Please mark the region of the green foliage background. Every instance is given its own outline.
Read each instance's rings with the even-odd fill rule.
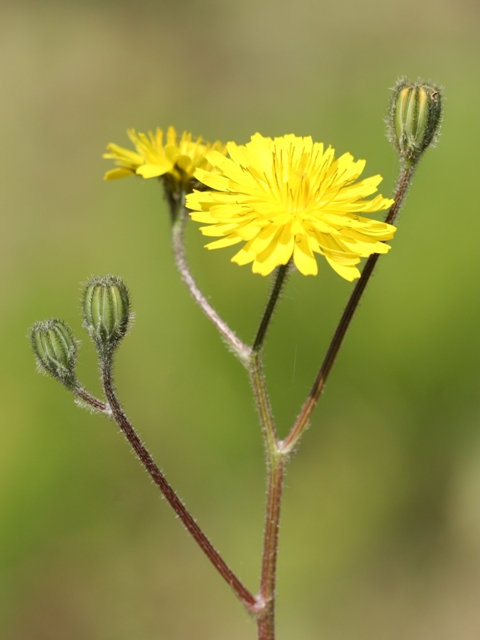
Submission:
[[[382,259],[341,352],[313,423],[288,473],[281,535],[278,594],[278,640],[474,640],[478,626],[479,563],[477,386],[478,380],[478,161],[477,4],[470,0],[379,1],[258,0],[34,2],[6,0],[0,7],[0,156],[1,254],[0,637],[4,640],[238,640],[255,637],[255,627],[183,530],[109,422],[79,410],[58,384],[37,374],[25,335],[35,320],[55,316],[65,319],[83,340],[79,369],[84,382],[98,392],[95,355],[80,322],[78,284],[93,274],[121,274],[131,287],[137,320],[118,357],[117,384],[126,409],[165,472],[228,561],[254,591],[257,585],[265,497],[261,438],[246,376],[196,307],[173,269],[167,212],[157,183],[138,180],[104,183],[101,176],[110,165],[100,157],[108,141],[128,144],[124,129],[174,125],[211,139],[246,141],[256,130],[265,135],[304,134],[368,160],[366,175],[383,174],[382,194],[392,193],[398,161],[383,132],[389,89],[400,75],[429,78],[445,86],[445,120],[438,148],[428,151],[419,168],[390,255]],[[285,434],[310,386],[351,288],[322,263],[318,278],[292,277],[267,344],[267,371],[275,413]],[[208,253],[193,222],[187,239],[194,273],[214,304],[246,340],[254,333],[269,282],[229,262],[229,250]]]

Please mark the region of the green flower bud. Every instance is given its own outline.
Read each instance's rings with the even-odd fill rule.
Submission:
[[[39,370],[51,375],[68,387],[74,386],[76,379],[75,370],[77,351],[77,343],[70,328],[63,321],[56,319],[37,322],[32,328],[30,337]]]
[[[109,275],[101,278],[94,278],[86,287],[83,298],[84,324],[95,344],[97,349],[102,356],[112,353],[127,332],[131,318],[129,294],[126,286],[120,278]]]
[[[426,148],[434,143],[438,133],[442,115],[442,98],[440,89],[434,85],[420,80],[414,83],[402,78],[394,89],[390,107],[389,122],[389,138],[396,147],[401,158],[411,162],[416,162]]]

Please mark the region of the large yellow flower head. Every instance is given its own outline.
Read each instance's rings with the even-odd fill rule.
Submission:
[[[206,156],[212,149],[225,154],[225,147],[218,141],[213,144],[207,143],[200,138],[193,140],[191,133],[183,132],[179,139],[174,127],[169,127],[164,145],[162,129],[158,128],[155,133],[149,132],[148,136],[143,133],[138,133],[134,130],[128,130],[127,133],[136,150],[135,152],[112,143],[107,145],[108,152],[102,157],[115,160],[118,166],[105,174],[105,180],[119,179],[133,175],[138,175],[147,179],[169,174],[178,182],[185,185],[192,179],[197,168],[210,169]]]
[[[313,143],[312,137],[300,137],[290,134],[272,140],[256,133],[246,145],[227,144],[229,158],[213,150],[206,156],[214,171],[199,167],[194,177],[215,191],[195,191],[187,197],[187,207],[193,210],[190,214],[193,220],[208,224],[200,229],[204,235],[222,238],[206,245],[210,249],[225,247],[242,242],[247,242],[231,260],[240,265],[252,263],[252,272],[268,276],[277,266],[287,264],[292,257],[297,268],[303,275],[317,275],[318,269],[314,253],[322,254],[337,273],[349,281],[359,278],[360,272],[356,266],[361,258],[376,253],[387,253],[390,247],[383,242],[392,238],[397,228],[391,225],[363,217],[359,213],[385,210],[393,204],[393,200],[384,198],[380,195],[368,200],[363,199],[376,192],[382,178],[378,175],[356,182],[365,167],[365,160],[354,161],[349,152],[336,159],[332,147],[325,149],[322,143]]]

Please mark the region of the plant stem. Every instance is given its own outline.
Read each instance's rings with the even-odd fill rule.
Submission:
[[[83,387],[78,383],[72,390],[75,396],[87,404],[93,409],[111,417],[111,411],[109,405],[91,394]]]
[[[250,362],[250,374],[261,424],[265,448],[267,467],[267,499],[260,585],[260,591],[257,597],[257,610],[256,614],[259,640],[275,640],[275,592],[279,526],[285,458],[279,447],[279,443],[263,372],[261,353],[252,351]]]
[[[300,438],[307,427],[312,414],[322,393],[346,333],[379,258],[381,254],[372,254],[367,261],[361,275],[353,291],[338,325],[318,374],[307,399],[304,404],[298,417],[287,438],[280,443],[281,450],[286,454],[292,452],[298,443]],[[394,195],[395,202],[390,209],[385,221],[391,225],[396,221],[414,172],[415,166],[409,164],[402,166]]]
[[[172,246],[176,265],[182,279],[190,291],[194,299],[207,317],[215,326],[227,344],[244,365],[247,366],[250,349],[235,333],[211,306],[198,287],[189,269],[186,257],[184,242],[184,233],[188,215],[184,205],[185,198],[183,193],[177,211],[172,217]]]
[[[261,355],[253,351],[250,360],[249,369],[250,377],[254,393],[257,409],[259,414],[262,431],[267,454],[268,452],[277,448],[278,444],[278,439],[275,426],[269,396],[266,386]]]
[[[282,265],[278,267],[276,275],[263,317],[256,335],[252,349],[256,352],[262,348],[272,316],[286,280],[287,275],[290,268],[290,261],[286,265]]]
[[[267,469],[267,499],[260,585],[260,591],[257,597],[257,609],[256,616],[258,628],[258,640],[274,640],[275,634],[275,621],[274,617],[275,605],[276,561],[277,557],[279,524],[283,479],[283,472],[284,458],[279,450],[279,443],[263,372],[261,353],[253,351],[250,360],[249,371],[257,407],[259,413],[265,450]]]
[[[394,195],[393,194],[394,203],[391,207],[384,221],[389,224],[394,224],[399,214],[409,187],[412,181],[414,172],[416,167],[416,163],[404,163],[401,167],[399,176],[397,182]]]
[[[214,325],[235,354],[248,369],[259,413],[266,453],[268,477],[267,488],[267,501],[261,576],[259,595],[248,600],[234,589],[244,604],[257,620],[259,640],[274,640],[274,625],[276,569],[279,523],[285,457],[279,449],[278,440],[269,398],[265,382],[261,353],[275,308],[286,280],[290,264],[280,266],[277,270],[272,289],[253,344],[251,348],[242,342],[214,310],[199,289],[189,269],[185,254],[184,237],[187,216],[183,193],[178,201],[170,201],[172,224],[172,246],[178,271],[199,306]]]
[[[285,460],[284,456],[278,452],[278,446],[268,452],[268,492],[265,525],[260,592],[260,597],[263,607],[257,618],[259,640],[275,640],[275,595],[279,526],[283,484],[283,479]]]
[[[112,412],[113,417],[138,458],[167,501],[181,520],[188,531],[222,577],[230,586],[249,612],[254,614],[258,604],[257,600],[243,584],[228,566],[220,555],[215,549],[193,518],[159,469],[122,409],[115,392],[112,376],[112,361],[110,357],[101,363],[102,378],[105,394]]]
[[[279,442],[263,371],[262,351],[269,326],[289,270],[289,264],[279,267],[251,350],[248,366],[251,381],[259,414],[265,448],[267,468],[267,499],[260,585],[260,592],[257,598],[257,610],[256,615],[259,640],[275,640],[275,592],[279,526],[285,457],[279,448]]]

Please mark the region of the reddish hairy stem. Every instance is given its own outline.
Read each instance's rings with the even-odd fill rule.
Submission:
[[[167,501],[181,520],[188,531],[222,577],[230,586],[249,612],[254,612],[257,604],[257,600],[236,576],[210,542],[193,518],[159,469],[126,416],[116,396],[112,379],[112,361],[102,363],[102,375],[105,394],[112,412],[113,417],[138,458]]]
[[[263,607],[257,618],[259,640],[275,640],[275,601],[276,569],[278,546],[279,525],[283,484],[283,478],[285,459],[275,454],[270,456],[269,464],[268,493],[265,526],[260,595]]]
[[[326,355],[308,397],[303,406],[295,424],[285,440],[281,444],[281,450],[285,453],[289,453],[294,449],[306,427],[322,393],[335,360],[359,303],[379,258],[381,254],[372,254],[367,261],[361,275],[353,291],[332,339]],[[396,220],[412,178],[415,167],[411,165],[405,165],[401,171],[394,196],[394,202],[385,220],[386,223],[393,224]]]

